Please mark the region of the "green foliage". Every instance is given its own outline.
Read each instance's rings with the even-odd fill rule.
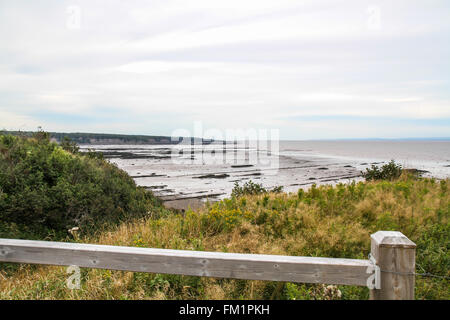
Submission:
[[[424,271],[435,274],[438,274],[450,277],[450,257],[449,253],[450,249],[450,223],[435,224],[427,227],[421,233],[419,240],[418,238],[417,259],[420,263],[418,266],[418,272],[424,272]]]
[[[239,188],[233,197],[210,204],[198,211],[189,210],[184,214],[157,214],[160,207],[154,203],[150,210],[154,218],[139,219],[82,239],[82,242],[143,247],[207,251],[366,259],[370,251],[370,234],[380,230],[398,230],[417,244],[416,273],[430,273],[441,277],[416,276],[416,299],[450,299],[448,284],[450,265],[449,251],[450,247],[450,187],[449,180],[420,179],[404,174],[399,180],[313,186],[307,190],[299,190],[295,193],[270,193],[260,185],[250,183]],[[67,276],[63,268],[20,265],[8,265],[0,273],[8,281],[0,281],[0,299],[240,299],[368,299],[369,291],[366,287],[284,283],[154,274],[82,269],[82,288],[78,290],[64,289],[64,282]],[[35,140],[29,145],[39,144],[38,150],[17,147],[15,138],[3,136],[0,145],[1,163],[0,179],[1,183],[0,204],[9,203],[15,192],[5,191],[4,181],[11,181],[18,185],[20,181],[54,181],[65,180],[66,176],[56,176],[50,172],[82,172],[83,185],[89,184],[87,177],[94,177],[101,192],[95,193],[95,197],[113,197],[110,189],[103,190],[105,183],[124,185],[125,180],[112,174],[105,180],[97,178],[109,170],[120,176],[118,169],[103,161],[84,154],[74,155],[57,146],[49,147],[45,141],[39,143]],[[0,219],[0,235],[22,232],[25,238],[34,239],[23,232],[33,232],[36,226],[10,222]],[[5,163],[31,150],[22,169],[15,176]],[[71,181],[60,186],[58,202],[73,201]],[[44,204],[55,198],[44,198],[40,192],[35,198],[27,197],[35,189],[29,189],[26,200]],[[44,164],[35,153],[46,148],[51,149],[44,153],[48,163]],[[97,208],[95,200],[85,195],[84,201],[89,208]],[[118,196],[123,198],[120,207],[125,208],[127,192],[121,193],[119,188]],[[76,161],[80,161],[80,168],[75,167]],[[15,186],[19,194],[25,192]],[[88,188],[87,193],[93,191],[97,188]],[[145,201],[139,200],[140,204],[145,207]],[[32,170],[30,166],[41,168]]]
[[[73,154],[77,154],[79,152],[79,148],[77,144],[68,137],[66,136],[65,135],[60,144],[60,145],[64,150],[69,152]]]
[[[428,274],[440,275],[440,277],[430,277],[418,276],[416,279],[416,299],[437,299],[446,300],[450,299],[450,294],[448,289],[450,273],[450,257],[449,253],[450,247],[450,223],[436,224],[425,227],[421,235],[417,240],[416,272]],[[447,288],[447,290],[439,290],[439,288]],[[448,219],[449,214],[448,209],[446,214]]]
[[[271,189],[268,189],[264,188],[262,184],[255,183],[250,180],[250,181],[244,183],[241,188],[238,182],[235,182],[235,184],[232,190],[231,196],[234,197],[238,197],[246,195],[255,195],[267,193],[280,193],[284,190],[282,186],[277,186]]]
[[[88,158],[95,159],[103,160],[104,158],[104,154],[101,152],[97,152],[94,150],[89,148],[85,153],[84,151],[84,156],[85,154]]]
[[[0,225],[5,226],[0,229],[0,237],[12,237],[43,238],[63,238],[68,235],[67,230],[74,227],[79,227],[82,234],[91,232],[104,225],[117,223],[132,217],[144,216],[151,212],[156,213],[160,208],[158,201],[152,194],[136,186],[133,180],[122,170],[90,153],[86,154],[78,153],[78,146],[66,139],[61,146],[51,142],[47,133],[40,131],[32,138],[20,137],[8,135],[0,135]]]
[[[235,182],[235,184],[233,188],[231,193],[232,197],[239,197],[245,195],[255,195],[268,192],[267,191],[261,184],[259,184],[255,183],[250,180],[250,181],[244,183],[242,187],[241,186],[240,187],[238,182]]]
[[[373,165],[372,165],[371,169],[366,169],[366,173],[362,172],[363,176],[366,180],[393,180],[399,178],[402,173],[402,167],[400,164],[396,164],[394,160],[391,160],[388,164],[384,165],[380,168],[380,167]]]
[[[113,141],[120,143],[131,144],[152,144],[156,143],[163,144],[172,144],[180,142],[178,141],[172,141],[171,136],[155,136],[133,135],[110,134],[98,133],[76,133],[44,132],[39,126],[38,133],[43,133],[49,137],[61,142],[63,142],[65,138],[80,144],[84,144],[95,143],[102,140]],[[7,135],[6,134],[24,137],[32,137],[36,135],[36,132],[22,131],[11,131],[1,130],[0,134]]]

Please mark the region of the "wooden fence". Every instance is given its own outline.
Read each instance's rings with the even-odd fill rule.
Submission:
[[[371,256],[370,260],[330,258],[227,253],[144,248],[57,242],[8,239],[0,239],[0,262],[22,263],[67,266],[73,265],[81,267],[129,271],[240,279],[278,281],[305,283],[314,283],[367,286],[371,289],[370,294],[371,299],[414,299],[415,244],[400,232],[388,231],[379,231],[371,236]]]

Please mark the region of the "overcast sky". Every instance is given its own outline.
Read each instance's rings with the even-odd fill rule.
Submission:
[[[234,128],[280,129],[281,139],[450,137],[450,4],[449,0],[437,1],[363,1],[238,0],[78,1],[38,1],[0,0],[0,129],[36,130],[39,125],[46,131],[93,132],[170,135],[175,129],[193,130],[194,121],[201,121],[204,128],[224,130]]]

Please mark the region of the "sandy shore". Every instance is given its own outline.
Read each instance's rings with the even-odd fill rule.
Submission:
[[[240,184],[250,181],[261,184],[266,188],[282,186],[285,192],[297,192],[299,188],[306,189],[313,185],[345,183],[364,180],[360,174],[373,165],[381,166],[394,158],[407,169],[416,168],[426,176],[445,177],[450,173],[450,161],[449,144],[438,143],[376,142],[371,141],[331,142],[282,142],[279,154],[239,145],[237,149],[225,148],[220,145],[210,145],[203,148],[187,148],[181,153],[172,146],[131,145],[119,146],[98,146],[93,149],[102,151],[107,159],[125,171],[135,180],[137,185],[144,187],[162,200],[168,208],[183,210],[190,208],[197,210],[205,205],[205,200],[214,201],[229,197],[236,182]],[[222,155],[216,162],[209,159],[214,155]]]

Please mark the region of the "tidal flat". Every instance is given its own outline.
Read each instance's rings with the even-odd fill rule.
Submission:
[[[103,153],[106,158],[131,175],[138,185],[147,188],[164,201],[168,207],[177,209],[198,208],[206,201],[216,201],[229,196],[235,183],[241,184],[251,180],[268,188],[280,186],[287,192],[295,192],[300,188],[306,189],[313,185],[345,183],[363,180],[361,172],[373,165],[382,165],[394,159],[405,168],[420,170],[424,177],[446,178],[450,176],[450,141],[280,141],[277,148],[257,145],[252,147],[250,143],[228,144],[216,143],[205,145],[83,145],[81,150],[90,148]]]

